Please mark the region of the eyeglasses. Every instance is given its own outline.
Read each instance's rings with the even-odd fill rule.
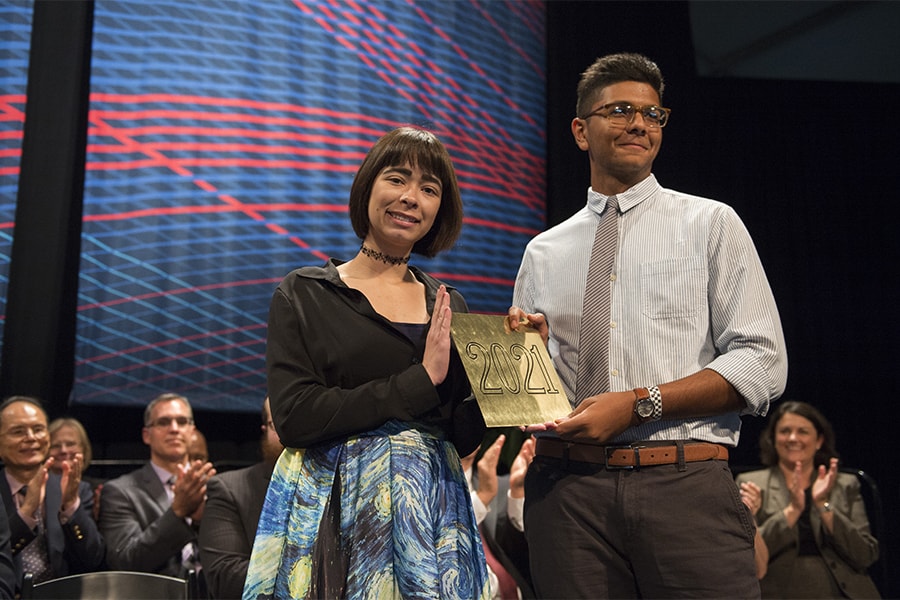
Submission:
[[[181,416],[177,417],[161,417],[152,422],[148,423],[147,427],[152,427],[167,428],[171,426],[173,422],[180,428],[183,428],[194,423],[193,419],[188,417]]]
[[[623,127],[633,122],[636,114],[640,112],[645,123],[648,128],[664,128],[672,110],[655,105],[645,106],[634,106],[628,103],[619,102],[603,105],[581,118],[585,120],[593,116],[602,116],[608,119],[612,124]]]
[[[43,438],[48,435],[48,431],[46,425],[35,425],[31,427],[21,426],[15,426],[4,432],[3,435],[13,439],[23,439],[29,436],[33,436],[35,438]]]

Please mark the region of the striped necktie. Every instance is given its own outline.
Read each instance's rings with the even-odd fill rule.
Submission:
[[[607,199],[607,203],[596,228],[585,288],[579,335],[579,361],[576,379],[576,404],[589,397],[609,390],[609,350],[611,289],[615,276],[613,269],[618,242],[618,206],[616,197],[612,196]]]

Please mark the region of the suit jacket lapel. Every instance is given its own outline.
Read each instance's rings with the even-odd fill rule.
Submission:
[[[165,512],[169,508],[171,504],[164,486],[150,462],[148,462],[142,469],[139,474],[143,482],[144,489],[147,490],[148,494],[160,509],[160,514]]]
[[[767,488],[770,498],[766,503],[773,507],[778,512],[790,502],[790,492],[780,467],[776,466],[770,469],[769,478]]]
[[[13,500],[10,488],[6,479],[5,468],[0,469],[0,496],[3,500],[7,515],[11,515],[15,510],[15,504]]]

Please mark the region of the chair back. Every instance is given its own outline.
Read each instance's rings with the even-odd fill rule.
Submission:
[[[849,467],[840,467],[841,472],[855,475],[860,482],[860,492],[865,505],[871,533],[878,540],[879,550],[879,559],[869,567],[868,571],[880,592],[886,596],[890,578],[890,571],[889,567],[890,561],[888,557],[889,536],[886,530],[884,507],[878,485],[873,477],[863,470]]]
[[[102,571],[61,577],[40,583],[34,585],[31,574],[25,574],[21,597],[24,600],[119,600],[123,599],[136,600],[157,600],[161,599],[182,600],[190,600],[195,597],[191,581],[194,573],[187,579],[151,573],[128,571]]]

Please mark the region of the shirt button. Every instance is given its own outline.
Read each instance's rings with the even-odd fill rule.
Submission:
[[[617,323],[615,321],[611,321],[610,323],[610,327],[613,329],[615,329],[617,327]]]
[[[615,282],[617,278],[616,274],[615,273],[611,273],[610,276],[610,280],[611,282]]]
[[[610,371],[610,375],[615,377],[619,375],[619,373],[618,369],[613,369]]]

